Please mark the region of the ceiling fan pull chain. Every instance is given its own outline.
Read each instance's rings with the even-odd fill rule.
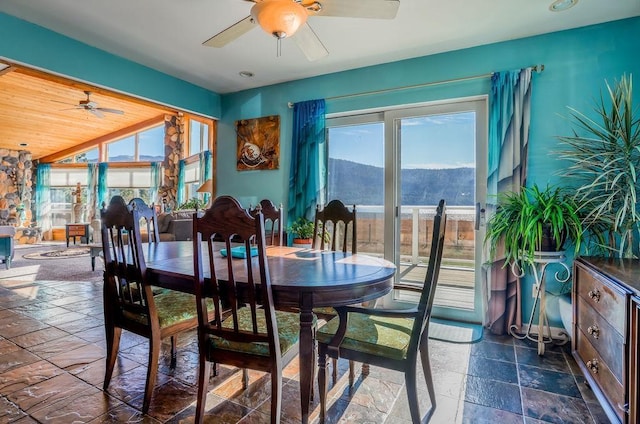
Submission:
[[[281,55],[281,38],[277,38],[277,57],[280,57]]]

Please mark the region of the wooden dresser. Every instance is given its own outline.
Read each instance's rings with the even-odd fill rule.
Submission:
[[[572,341],[572,352],[580,368],[611,421],[615,423],[637,423],[638,415],[638,372],[637,368],[640,313],[640,260],[624,260],[592,257],[581,257],[574,261],[573,312],[574,337]]]

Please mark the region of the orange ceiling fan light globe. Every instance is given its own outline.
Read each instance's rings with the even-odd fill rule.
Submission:
[[[300,3],[290,0],[264,0],[255,4],[251,10],[251,15],[258,23],[264,31],[279,39],[292,36],[298,29],[302,25],[307,21],[307,11]]]

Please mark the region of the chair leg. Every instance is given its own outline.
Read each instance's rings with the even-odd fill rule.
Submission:
[[[281,411],[282,401],[282,363],[277,363],[271,371],[271,382],[272,390],[271,397],[272,395],[271,404],[271,424],[279,424],[280,422]]]
[[[332,376],[333,384],[335,385],[337,381],[338,375],[338,360],[334,358],[332,361],[333,368],[332,369]]]
[[[171,357],[170,368],[172,369],[176,367],[177,359],[177,345],[176,347],[177,341],[177,335],[176,337],[175,335],[170,337],[171,341]]]
[[[421,419],[419,409],[419,404],[417,390],[416,376],[417,358],[413,360],[414,362],[413,366],[406,370],[405,375],[405,381],[407,392],[409,408],[412,421],[415,424],[421,424]]]
[[[243,390],[245,390],[247,389],[249,385],[249,381],[248,370],[245,368],[243,368],[242,371],[242,378]]]
[[[195,416],[195,424],[202,424],[204,416],[204,409],[206,402],[206,397],[208,390],[208,386],[209,376],[211,372],[211,363],[205,359],[202,355],[200,355],[198,380],[197,399],[196,409]]]
[[[355,379],[355,374],[354,365],[355,367],[354,361],[350,360],[349,363],[349,385],[350,387],[353,386]]]
[[[433,378],[430,365],[429,353],[428,346],[428,335],[423,335],[420,347],[420,353],[424,375],[430,399],[431,405],[430,409],[427,412],[425,418],[425,422],[429,421],[434,412],[436,407],[436,403],[435,390],[433,382]]]
[[[112,375],[117,357],[122,329],[118,327],[109,326],[105,326],[106,330],[106,338],[107,350],[106,367],[105,376],[103,386],[103,390],[107,391]]]
[[[148,340],[150,341],[149,350],[149,357],[147,369],[147,377],[143,402],[142,412],[147,414],[149,407],[157,375],[159,357],[161,341],[158,335],[154,335]]]
[[[327,365],[328,359],[325,352],[319,349],[318,358],[318,387],[320,402],[320,418],[319,416],[320,423],[324,423],[325,419],[326,411],[327,383]]]

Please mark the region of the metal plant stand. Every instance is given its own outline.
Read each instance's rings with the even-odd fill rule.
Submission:
[[[538,355],[543,355],[545,350],[545,344],[553,343],[564,344],[569,340],[569,336],[564,331],[560,333],[561,338],[553,340],[550,327],[547,316],[545,299],[546,297],[546,275],[547,267],[551,264],[558,264],[563,268],[554,274],[556,280],[561,283],[566,283],[570,278],[571,273],[569,268],[565,262],[566,257],[564,252],[535,252],[533,262],[531,266],[537,289],[526,332],[523,334],[517,334],[518,326],[514,325],[510,326],[509,331],[512,336],[521,340],[526,338],[538,343]],[[531,331],[534,318],[536,313],[536,309],[539,309],[538,314],[538,334],[532,334]],[[524,270],[520,269],[520,272],[516,272],[516,265],[514,262],[511,267],[512,272],[519,277],[524,277]]]

